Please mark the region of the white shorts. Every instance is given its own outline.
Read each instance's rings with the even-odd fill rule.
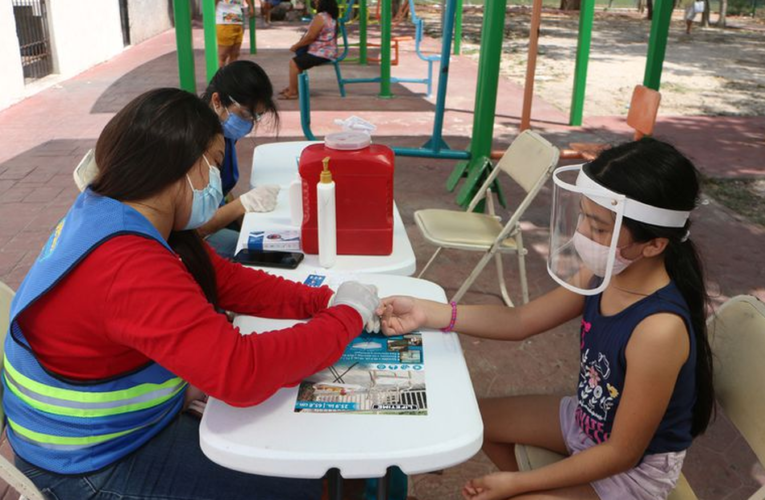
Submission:
[[[622,473],[590,483],[592,487],[601,500],[661,500],[666,499],[669,493],[674,489],[679,477],[686,452],[682,451],[646,455],[636,467]],[[576,420],[577,401],[575,397],[564,397],[560,404],[560,417],[561,429],[567,449],[572,455],[597,445],[594,441],[582,432]]]

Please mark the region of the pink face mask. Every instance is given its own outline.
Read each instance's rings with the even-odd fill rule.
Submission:
[[[573,242],[575,248],[581,259],[586,267],[599,277],[605,277],[609,252],[609,247],[598,243],[577,231],[574,235]],[[627,259],[621,256],[618,247],[613,265],[612,275],[617,275],[635,261]]]

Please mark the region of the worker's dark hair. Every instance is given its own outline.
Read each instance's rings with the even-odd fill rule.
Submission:
[[[227,107],[232,104],[232,99],[248,109],[254,116],[257,109],[264,109],[271,119],[274,128],[278,128],[279,116],[273,96],[273,85],[263,68],[254,62],[246,60],[237,60],[222,67],[216,72],[202,96],[202,100],[209,104],[211,103],[213,94],[217,92],[223,105]]]
[[[93,192],[122,202],[144,200],[158,194],[184,177],[210,147],[216,137],[223,133],[219,118],[209,106],[193,94],[175,88],[161,88],[144,93],[132,100],[108,122],[97,141],[95,155],[98,174],[90,186]],[[180,257],[211,303],[217,307],[217,286],[214,271],[205,245],[196,230],[172,231],[168,240],[169,245]]]
[[[596,181],[613,191],[652,206],[679,211],[692,211],[699,201],[700,191],[699,175],[692,162],[671,145],[652,138],[647,137],[640,140],[623,144],[606,150],[586,167]],[[697,436],[705,431],[714,413],[715,395],[713,383],[713,367],[711,350],[707,335],[706,314],[709,298],[706,290],[702,262],[695,245],[689,237],[690,220],[681,228],[660,227],[624,217],[623,222],[635,242],[645,242],[657,238],[665,238],[669,241],[664,253],[664,262],[667,272],[681,293],[688,307],[696,346],[696,365],[695,369],[696,399],[693,412],[692,435]]]
[[[325,12],[329,14],[333,19],[337,20],[339,16],[339,10],[338,5],[336,0],[318,0],[316,8],[317,13]]]

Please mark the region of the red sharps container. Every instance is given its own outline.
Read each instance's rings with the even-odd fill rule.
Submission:
[[[324,159],[329,157],[329,168],[336,186],[335,192],[337,239],[337,255],[390,255],[393,248],[393,189],[394,153],[388,146],[371,144],[370,136],[364,132],[348,131],[326,135],[324,144],[314,144],[304,149],[299,159],[299,171],[302,181],[303,215],[301,240],[303,252],[310,254],[318,254],[317,207],[317,186]]]

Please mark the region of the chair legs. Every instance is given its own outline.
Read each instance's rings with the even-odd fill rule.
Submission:
[[[346,97],[344,82],[343,78],[341,74],[340,63],[339,61],[333,61],[333,64],[335,71],[340,94],[342,98]]]
[[[427,97],[431,97],[432,96],[432,92],[433,70],[433,61],[428,61],[428,67],[427,88]]]
[[[505,304],[510,307],[513,307],[513,303],[509,296],[505,280],[504,275],[502,260],[502,253],[496,253],[495,258],[498,280],[502,297]]]
[[[490,249],[483,254],[478,264],[473,269],[468,277],[451,300],[457,304],[470,287],[494,254]]]
[[[523,245],[522,232],[519,230],[515,236],[517,250],[519,270],[519,276],[521,288],[523,304],[527,304],[529,301],[529,296],[527,278],[525,266],[525,256],[528,252]]]
[[[472,285],[492,257],[494,257],[496,266],[498,280],[502,298],[504,303],[510,307],[515,307],[509,294],[504,275],[504,271],[501,253],[489,250],[482,254],[481,260],[477,264],[452,298],[451,301],[458,303]],[[520,231],[515,237],[518,247],[519,276],[523,303],[528,303],[529,297],[525,265],[525,256],[527,252],[523,246],[522,237]],[[443,250],[443,247],[438,247],[424,267],[416,277],[421,279],[423,276]]]
[[[421,278],[434,261],[443,249],[443,247],[438,247],[437,249],[420,273],[418,274],[417,278]]]

